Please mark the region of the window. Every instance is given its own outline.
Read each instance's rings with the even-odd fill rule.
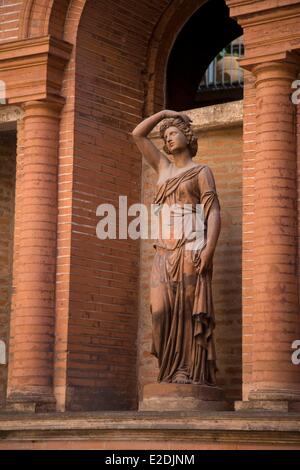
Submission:
[[[218,54],[208,67],[200,83],[197,95],[197,101],[204,106],[214,104],[228,102],[242,99],[243,95],[243,71],[239,64],[239,60],[244,54],[243,36],[241,36],[232,42]]]

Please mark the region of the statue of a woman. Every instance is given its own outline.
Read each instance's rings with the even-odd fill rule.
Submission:
[[[137,146],[158,175],[155,203],[161,205],[165,204],[170,207],[190,205],[193,215],[197,214],[197,205],[203,208],[204,226],[203,242],[191,249],[191,239],[184,234],[180,237],[175,237],[171,229],[169,238],[162,237],[161,232],[155,245],[156,251],[152,269],[151,279],[150,308],[152,316],[152,330],[153,334],[152,353],[158,358],[159,370],[158,381],[171,383],[216,385],[216,359],[213,332],[215,325],[211,285],[213,268],[213,257],[221,227],[220,208],[213,175],[208,166],[194,163],[192,159],[197,154],[197,140],[191,129],[191,121],[186,115],[172,111],[164,110],[146,119],[135,128],[132,134]],[[148,135],[161,120],[160,134],[164,141],[164,151],[171,156],[172,162],[149,140]],[[175,223],[176,213],[170,219],[171,225]]]

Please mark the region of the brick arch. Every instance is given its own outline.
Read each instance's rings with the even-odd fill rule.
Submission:
[[[151,114],[166,106],[166,98],[165,100],[167,66],[170,55],[178,34],[185,25],[197,10],[206,4],[210,0],[174,0],[162,16],[153,33],[149,47],[146,77],[146,81],[148,88],[145,104],[144,114],[147,115]],[[225,0],[225,5],[230,2]]]
[[[148,91],[145,104],[145,115],[152,114],[165,106],[165,93],[166,71],[169,56],[178,33],[189,19],[199,8],[205,4],[209,0],[174,0],[162,16],[153,33],[149,47],[146,79],[148,84]]]
[[[20,15],[19,34],[19,39],[23,39],[47,35],[49,30],[49,21],[51,13],[54,3],[58,3],[58,1],[52,0],[24,0],[22,6]]]
[[[149,47],[146,77],[148,85],[148,91],[145,106],[146,113],[154,112],[164,101],[163,96],[166,68],[161,66],[162,62],[166,64],[173,45],[176,39],[178,33],[184,25],[195,12],[209,0],[173,0],[164,12],[159,21],[152,35]],[[77,32],[81,16],[83,12],[87,0],[24,0],[22,6],[20,15],[19,32],[19,39],[42,36],[49,34],[74,44],[76,41]],[[224,1],[228,4],[228,0]]]
[[[19,39],[23,39],[48,35],[48,34],[60,39],[66,39],[66,36],[71,37],[70,30],[70,22],[72,25],[72,29],[76,32],[86,1],[87,0],[24,0],[22,6],[20,14],[19,33]]]
[[[243,30],[229,14],[228,8],[223,0],[210,0],[195,12],[181,30],[177,37],[168,60],[166,76],[166,107],[178,110],[179,111],[201,106],[206,103],[197,102],[195,99],[200,82],[211,61],[215,58],[220,51],[234,40],[243,34]],[[214,33],[218,30],[218,34]]]
[[[170,0],[166,2],[161,2],[162,6],[160,17],[150,37],[148,52],[148,60],[144,70],[144,84],[145,91],[144,114],[155,110],[164,105],[164,98],[165,66],[162,68],[162,63],[167,64],[167,60],[178,33],[197,9],[209,0]],[[23,0],[19,17],[20,18],[18,34],[19,39],[26,39],[50,35],[56,38],[64,40],[76,46],[76,40],[79,25],[87,0]],[[75,57],[75,47],[72,55]]]

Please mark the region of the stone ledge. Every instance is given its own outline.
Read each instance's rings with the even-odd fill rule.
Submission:
[[[217,448],[236,449],[257,448],[300,449],[300,413],[288,413],[256,412],[251,413],[233,412],[126,412],[80,413],[62,413],[38,415],[0,414],[0,449],[10,448],[19,449],[57,449],[62,448],[83,449],[81,448],[114,449],[195,449]]]
[[[144,386],[143,391],[143,398],[138,409],[141,411],[196,411],[228,411],[234,409],[231,405],[225,401],[224,393],[222,389],[215,386],[171,383],[151,383]]]
[[[183,112],[186,114],[192,119],[192,128],[196,135],[197,134],[210,130],[229,128],[243,125],[243,100],[220,104],[190,110]],[[155,139],[160,138],[159,131],[159,123],[150,134],[150,138]]]
[[[299,412],[300,410],[300,401],[292,402],[280,400],[251,400],[249,401],[235,401],[235,411],[257,411],[262,410],[276,412],[288,412],[292,411]]]

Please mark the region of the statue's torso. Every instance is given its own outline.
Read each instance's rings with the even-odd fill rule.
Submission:
[[[158,182],[158,189],[155,201],[157,204],[161,204],[161,208],[159,212],[159,234],[156,246],[170,250],[174,250],[196,239],[196,231],[198,232],[201,228],[202,234],[197,234],[200,245],[198,243],[198,250],[203,246],[204,230],[200,204],[201,198],[201,189],[199,185],[199,172],[205,167],[202,165],[195,165],[187,169],[170,178],[166,178],[164,182]],[[168,208],[171,216],[167,218],[168,214]],[[171,225],[168,231],[168,224]]]

